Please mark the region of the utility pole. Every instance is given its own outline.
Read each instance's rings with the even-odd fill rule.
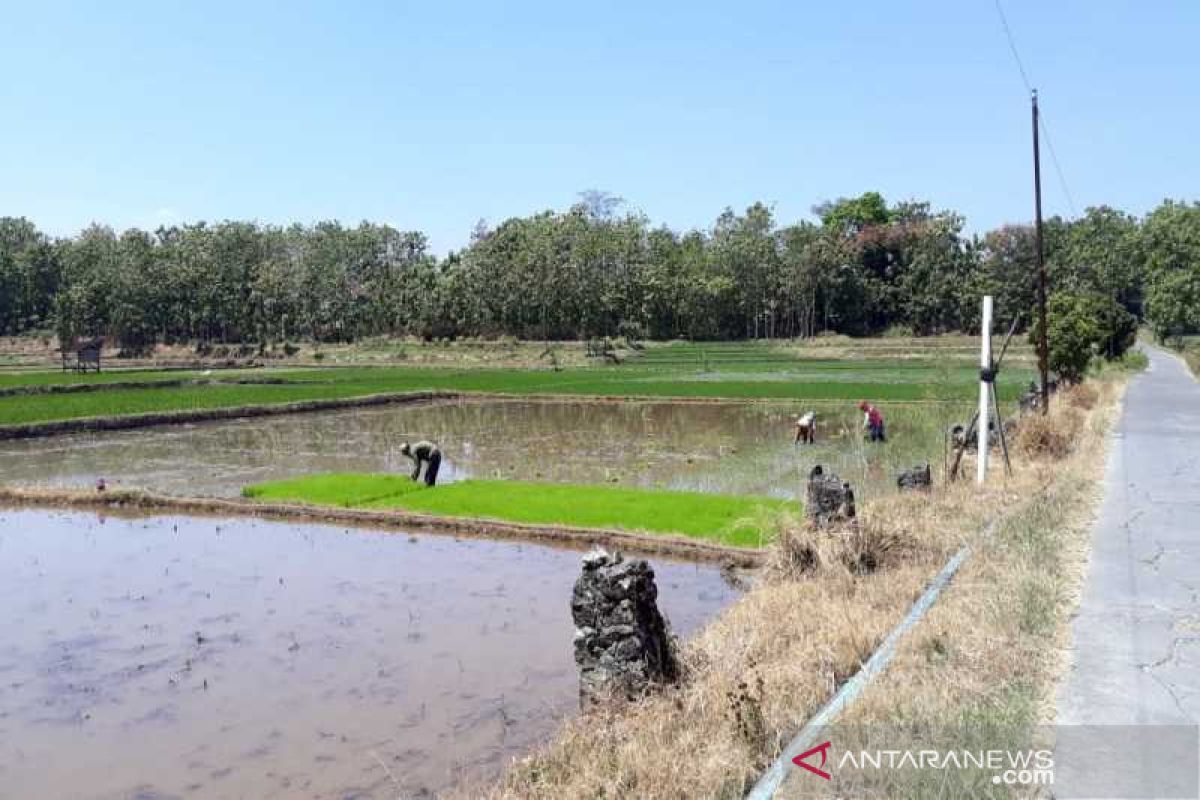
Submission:
[[[1036,259],[1039,279],[1038,286],[1038,305],[1040,333],[1038,344],[1038,361],[1041,384],[1041,413],[1045,414],[1048,410],[1049,399],[1048,368],[1049,357],[1047,331],[1047,274],[1044,260],[1040,168],[1039,133],[1039,117],[1037,89],[1032,91],[1032,121],[1035,197],[1035,225]]]

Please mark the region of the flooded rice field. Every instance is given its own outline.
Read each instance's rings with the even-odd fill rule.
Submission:
[[[316,472],[339,471],[407,471],[411,464],[397,452],[402,439],[430,438],[439,443],[444,453],[443,480],[498,477],[567,482],[598,482],[732,494],[760,494],[789,498],[802,494],[802,480],[814,463],[822,463],[854,483],[861,497],[891,490],[896,471],[922,461],[941,462],[942,432],[954,414],[947,404],[884,405],[891,441],[883,448],[862,442],[860,416],[851,403],[818,407],[819,434],[816,446],[794,447],[792,421],[811,406],[719,403],[498,401],[481,399],[312,413],[277,417],[181,425],[0,443],[0,483],[89,486],[102,476],[112,486],[141,487],[181,495],[236,496],[246,484]]]
[[[577,707],[569,597],[581,553],[543,546],[254,521],[166,517],[106,519],[93,514],[0,509],[0,602],[6,617],[0,644],[0,798],[338,797],[351,798],[419,797],[457,781],[495,774],[508,759],[544,738]],[[713,567],[654,558],[662,607],[677,634],[686,635],[736,596]],[[241,441],[257,459],[269,439],[225,426],[129,437],[107,457],[189,458],[188,446],[172,457],[168,437],[176,433],[203,449],[197,475],[218,467],[220,445]],[[337,442],[338,431],[363,430],[355,445],[429,417],[391,413],[361,425],[340,417],[320,435],[292,438],[276,459]],[[387,456],[375,448],[347,466],[368,467]],[[499,452],[490,438],[473,459]]]

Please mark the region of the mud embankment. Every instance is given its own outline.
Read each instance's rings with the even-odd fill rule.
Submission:
[[[307,380],[303,383],[285,378],[170,378],[158,380],[118,380],[105,384],[37,384],[25,386],[7,386],[0,388],[0,397],[22,397],[30,395],[76,395],[83,392],[95,392],[125,389],[177,389],[181,386],[272,386],[293,385],[310,386],[314,383],[330,383],[330,381],[315,381]]]
[[[345,398],[308,400],[277,404],[257,405],[84,418],[16,425],[0,426],[0,440],[26,439],[84,432],[123,430],[159,425],[273,416],[325,410],[424,402],[460,398],[461,394],[456,392],[429,391],[425,392],[387,393]]]
[[[96,509],[135,513],[172,512],[193,515],[237,516],[321,523],[347,524],[416,533],[447,534],[460,537],[521,540],[545,544],[560,544],[578,547],[600,546],[650,555],[664,555],[750,568],[760,566],[766,557],[764,551],[694,539],[680,535],[639,533],[631,531],[520,523],[478,518],[440,516],[400,510],[370,510],[232,499],[175,497],[138,490],[85,491],[35,488],[0,487],[0,505]]]
[[[0,397],[57,394],[70,394],[112,390],[169,388],[178,388],[187,386],[246,385],[310,385],[314,382],[307,381],[303,384],[278,377],[248,377],[244,378],[190,378],[124,381],[100,383],[43,384],[13,386],[0,388]]]

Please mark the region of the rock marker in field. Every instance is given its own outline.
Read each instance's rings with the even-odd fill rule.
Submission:
[[[673,682],[678,676],[679,670],[668,625],[657,607],[657,590],[653,570],[644,559],[625,561],[621,554],[597,549],[582,557],[582,573],[574,585],[571,606],[576,630],[574,642],[575,661],[580,671],[580,702],[585,709],[611,699],[635,699],[655,684]]]
[[[898,487],[901,491],[910,490],[929,490],[932,485],[931,468],[929,462],[901,472],[897,480]]]
[[[807,484],[805,513],[808,519],[818,527],[824,528],[854,519],[856,515],[853,491],[849,483],[843,481],[834,473],[825,473],[822,466],[818,464],[811,470]]]

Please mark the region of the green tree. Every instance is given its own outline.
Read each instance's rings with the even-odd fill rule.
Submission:
[[[1145,317],[1158,338],[1164,340],[1200,330],[1200,292],[1196,289],[1200,281],[1200,203],[1187,204],[1167,200],[1147,216],[1141,231],[1141,245],[1145,255],[1148,290]]]
[[[1049,262],[1052,283],[1057,287],[1076,292],[1097,292],[1111,297],[1136,317],[1142,314],[1143,297],[1142,292],[1145,262],[1138,222],[1134,217],[1106,206],[1087,208],[1083,217],[1066,225],[1061,238],[1061,247],[1057,248]]]
[[[1147,296],[1147,318],[1152,331],[1158,340],[1164,342],[1177,339],[1183,335],[1200,331],[1200,268],[1190,270],[1178,269],[1158,274],[1151,282]]]
[[[32,222],[24,218],[0,217],[0,333],[17,334],[49,323],[53,305],[53,297],[57,293],[61,279],[61,269],[55,248],[46,236],[36,229]]]
[[[1095,357],[1111,359],[1119,357],[1132,345],[1136,335],[1136,319],[1111,297],[1095,292],[1078,293],[1063,291],[1052,294],[1047,304],[1049,367],[1063,382],[1074,383],[1080,381]],[[1036,324],[1030,328],[1030,341],[1036,343],[1039,338],[1040,325]]]

